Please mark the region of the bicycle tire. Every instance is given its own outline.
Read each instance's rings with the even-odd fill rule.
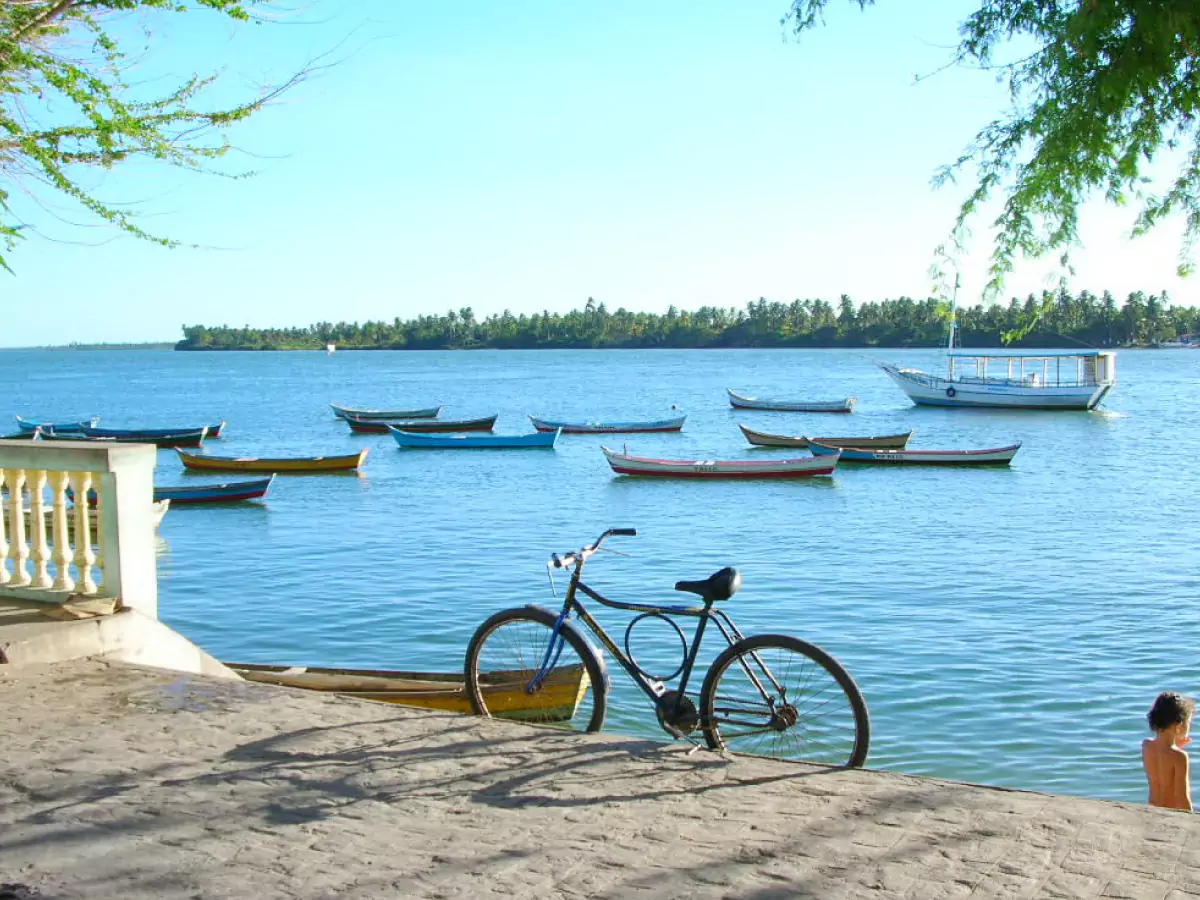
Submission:
[[[478,715],[593,732],[601,730],[606,714],[608,686],[606,670],[597,652],[573,627],[563,627],[559,633],[563,643],[554,666],[554,674],[534,691],[529,691],[529,684],[542,664],[556,618],[554,614],[540,607],[528,606],[501,611],[488,618],[475,632],[468,646],[465,662],[466,689],[472,709]]]
[[[830,655],[816,646],[788,635],[766,634],[741,639],[719,654],[708,670],[701,692],[701,723],[709,748],[847,768],[861,767],[867,760],[870,737],[869,713],[863,695],[847,671]],[[765,698],[757,685],[767,688],[770,696]]]

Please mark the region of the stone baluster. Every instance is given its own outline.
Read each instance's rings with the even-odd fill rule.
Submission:
[[[1,491],[0,494],[0,585],[7,584],[11,578],[7,566],[7,556],[9,547],[6,528],[4,506]],[[7,476],[7,470],[0,467],[0,486],[4,486]]]
[[[75,588],[75,582],[70,573],[70,567],[72,560],[72,549],[68,522],[67,491],[69,480],[69,473],[65,471],[51,472],[53,537],[53,557],[56,568],[56,578],[53,585],[54,590],[70,592]]]
[[[106,503],[103,476],[98,476],[93,489],[96,502],[93,508],[93,520],[95,524],[95,537],[94,542],[96,550],[95,570],[101,574],[100,580],[103,586],[106,560],[109,548],[109,532],[105,525],[104,518]]]
[[[97,592],[97,587],[92,570],[96,560],[91,541],[91,527],[87,497],[92,487],[92,474],[88,472],[71,472],[72,490],[74,494],[74,535],[75,549],[74,562],[78,576],[77,583],[81,594],[93,594]]]
[[[45,589],[52,586],[53,580],[49,573],[50,552],[46,532],[46,510],[44,496],[47,474],[45,470],[31,470],[29,474],[30,506],[30,554],[33,565],[32,587]]]
[[[29,586],[31,579],[27,565],[29,550],[25,540],[25,521],[24,488],[26,480],[25,469],[11,469],[6,471],[5,483],[8,489],[9,499],[9,519],[11,531],[10,545],[7,552],[7,557],[12,563],[10,586],[22,587]]]

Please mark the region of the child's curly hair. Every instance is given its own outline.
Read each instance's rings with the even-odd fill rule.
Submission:
[[[1195,700],[1175,692],[1163,692],[1156,699],[1147,716],[1149,727],[1156,732],[1162,731],[1174,725],[1188,723],[1192,719],[1196,704]]]

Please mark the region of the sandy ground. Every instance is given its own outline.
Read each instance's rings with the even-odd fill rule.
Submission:
[[[832,772],[761,760],[728,758],[669,744],[557,733],[525,726],[137,668],[86,662],[0,671],[3,759],[0,765],[0,880],[46,900],[167,898],[584,897],[874,898],[1013,897],[1200,898],[1200,818],[1132,805],[1000,790],[870,771]]]

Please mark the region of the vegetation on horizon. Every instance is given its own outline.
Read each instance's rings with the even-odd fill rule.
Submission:
[[[906,297],[857,305],[843,294],[836,307],[824,300],[796,300],[788,304],[759,298],[742,309],[705,306],[691,313],[671,306],[665,314],[609,310],[590,298],[581,311],[513,316],[509,311],[478,320],[470,307],[407,320],[327,323],[291,328],[185,326],[178,350],[314,350],[333,342],[339,349],[389,349],[424,350],[459,349],[782,347],[932,347],[945,343],[949,307],[934,298],[916,300]],[[1079,295],[1046,293],[1007,303],[961,307],[957,310],[958,343],[964,346],[998,346],[1005,334],[1023,331],[1015,346],[1115,346],[1161,342],[1200,331],[1200,308],[1170,306],[1167,296],[1134,292],[1120,305],[1109,291],[1098,296],[1084,290]]]

